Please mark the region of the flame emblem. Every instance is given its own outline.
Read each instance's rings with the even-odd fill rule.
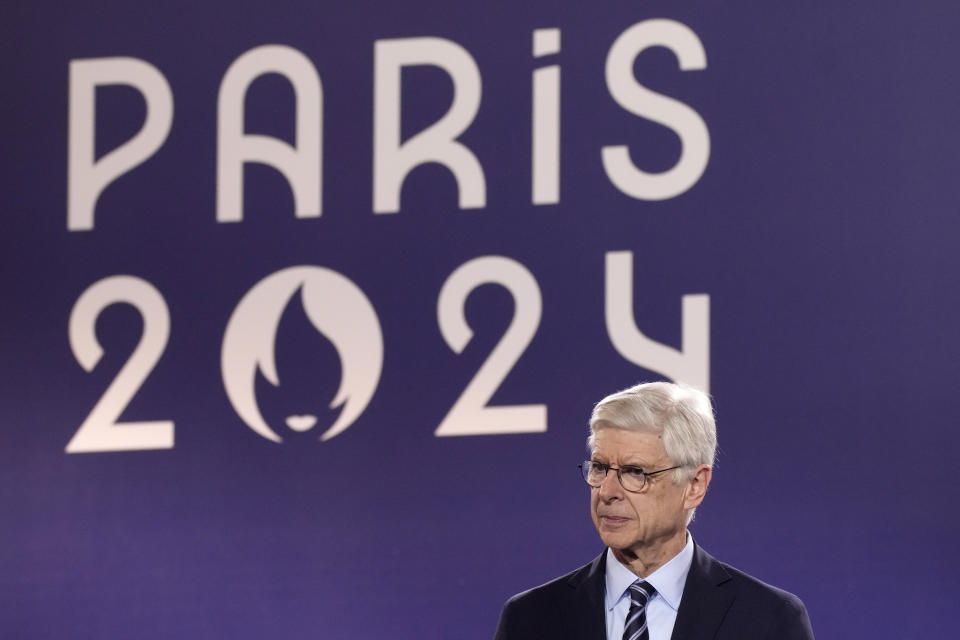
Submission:
[[[368,405],[377,387],[381,375],[383,358],[383,338],[376,312],[366,295],[350,280],[337,272],[319,266],[296,266],[279,271],[261,280],[242,298],[227,323],[221,353],[222,376],[227,396],[238,415],[250,428],[263,437],[278,443],[283,441],[264,420],[254,393],[257,370],[274,386],[280,385],[275,359],[275,342],[281,316],[294,295],[299,291],[306,314],[313,327],[334,345],[341,362],[341,381],[330,409],[343,408],[333,425],[322,434],[320,440],[327,440],[346,430]],[[316,417],[309,415],[297,415],[287,418],[287,425],[298,431],[306,431],[316,423]]]

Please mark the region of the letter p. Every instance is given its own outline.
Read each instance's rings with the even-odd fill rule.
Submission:
[[[117,178],[143,162],[156,152],[164,142],[170,130],[173,116],[173,101],[172,92],[166,79],[156,67],[142,60],[125,56],[70,61],[68,164],[68,196],[67,227],[69,231],[92,230],[94,226],[94,212],[98,198],[105,188]],[[130,85],[142,94],[146,103],[146,118],[138,134],[95,161],[95,92],[98,85]]]

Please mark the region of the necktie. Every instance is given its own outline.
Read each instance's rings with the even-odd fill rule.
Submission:
[[[657,590],[645,581],[638,581],[629,586],[628,590],[631,598],[631,606],[627,616],[622,640],[649,640],[645,610],[647,603]]]

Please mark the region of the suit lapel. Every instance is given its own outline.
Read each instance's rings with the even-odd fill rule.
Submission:
[[[671,640],[709,640],[714,638],[726,613],[735,599],[734,591],[723,587],[730,580],[730,576],[723,566],[698,546],[695,546],[694,557],[685,585]]]
[[[606,549],[602,554],[591,563],[568,579],[571,598],[561,613],[565,621],[568,632],[565,636],[579,640],[606,640],[606,623],[604,607],[605,583],[605,567]]]
[[[731,577],[720,563],[699,547],[695,546],[693,561],[686,581],[671,640],[710,640],[714,638],[728,610],[735,598],[733,590],[724,587]],[[570,577],[567,582],[571,597],[558,613],[565,622],[566,636],[577,640],[606,640],[606,621],[604,604],[605,590],[605,571],[606,549],[594,561]]]

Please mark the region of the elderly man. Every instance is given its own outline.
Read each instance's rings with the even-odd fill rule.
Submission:
[[[590,422],[590,459],[580,466],[591,491],[591,515],[607,551],[585,567],[509,599],[504,607],[495,639],[499,640],[692,640],[813,639],[813,634],[805,607],[797,597],[762,582],[714,559],[695,543],[686,528],[710,484],[716,444],[716,429],[709,397],[693,388],[662,382],[638,385],[607,397],[595,406]]]

